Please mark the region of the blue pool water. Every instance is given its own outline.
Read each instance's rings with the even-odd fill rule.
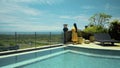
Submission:
[[[34,62],[31,62],[31,63],[16,67],[17,68],[120,68],[120,59],[119,57],[103,56],[92,54],[94,55],[90,55],[77,52],[67,51],[67,52],[60,54],[56,54],[58,55],[52,56],[50,57],[42,60],[38,60]]]

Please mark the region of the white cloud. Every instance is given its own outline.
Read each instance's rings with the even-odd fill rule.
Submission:
[[[105,6],[105,10],[110,10],[110,4],[108,2]]]
[[[87,25],[88,25],[89,21],[88,20],[90,16],[89,16],[82,14],[81,15],[75,16],[68,16],[70,15],[66,16],[68,15],[62,16],[59,17],[59,18],[71,20],[73,20],[73,21],[70,25],[68,22],[68,28],[71,29],[73,25],[73,23],[77,23],[78,29],[84,29],[84,26]],[[64,24],[66,23],[61,23]]]
[[[15,24],[20,24],[18,25],[28,23],[33,23],[39,21],[39,16],[43,16],[41,15],[45,13],[44,12],[40,10],[32,8],[28,6],[21,5],[18,3],[13,3],[9,0],[10,1],[6,0],[5,1],[1,1],[0,4],[0,25],[3,24],[7,24],[5,25],[10,24],[14,25]]]
[[[93,6],[81,6],[82,9],[87,9],[87,10],[91,9],[95,9],[95,7]]]
[[[60,3],[64,0],[1,0],[0,7],[0,31],[10,31],[8,30],[15,31],[52,31],[56,30],[57,31],[62,30],[63,24],[68,22],[69,25],[69,23],[68,20],[69,20],[70,22],[71,20],[78,23],[86,23],[88,19],[88,16],[84,15],[73,16],[69,16],[65,15],[58,17],[61,18],[60,20],[58,20],[57,17],[59,15],[46,14],[46,12],[40,10],[36,8],[36,9],[29,6],[27,4],[35,3],[40,4],[51,5],[59,3]],[[49,22],[49,21],[51,22],[52,20],[52,24],[50,23]],[[65,21],[63,20],[67,19],[69,19],[67,20]],[[42,21],[44,20],[48,20],[48,21]],[[43,24],[46,23],[48,24]],[[71,23],[70,25],[72,25]],[[87,8],[88,10],[88,7]],[[43,17],[45,18],[42,18]],[[60,21],[61,20],[63,21],[61,21]]]
[[[85,21],[89,19],[89,17],[87,16],[80,15],[78,16],[73,17],[73,19],[80,20],[84,20]]]
[[[110,20],[110,22],[114,20],[119,20],[120,22],[120,17],[112,17]]]
[[[59,25],[56,26],[52,25],[51,26],[49,25],[50,24],[41,26],[36,24],[31,24],[25,23],[27,24],[9,24],[5,25],[7,24],[1,25],[0,26],[7,26],[7,29],[6,27],[2,28],[0,28],[0,31],[10,31],[14,32],[17,31],[15,32],[26,31],[30,32],[37,31],[60,31],[61,29],[61,27],[58,27]],[[11,27],[12,27],[12,28],[11,29]],[[49,29],[49,27],[50,27],[50,28]]]
[[[62,29],[58,26],[60,25],[50,24],[43,24],[48,22],[42,20],[42,19],[47,20],[45,19],[50,17],[48,17],[49,15],[47,17],[44,15],[47,15],[47,12],[40,10],[36,8],[33,8],[27,4],[34,4],[32,3],[41,5],[45,4],[46,5],[51,5],[60,3],[64,0],[58,0],[60,1],[56,0],[0,0],[0,31],[52,31]],[[46,18],[41,18],[44,17]],[[49,27],[51,28],[48,28]]]
[[[105,6],[105,10],[107,11],[116,10],[120,10],[120,7],[119,6],[115,6],[108,3],[106,3]]]
[[[59,18],[66,19],[71,19],[77,22],[81,22],[80,21],[84,22],[88,22],[89,16],[84,15],[80,14],[82,15],[74,16],[66,16],[68,15],[64,16],[60,16]]]
[[[39,24],[40,18],[38,17],[33,17],[19,16],[13,16],[5,15],[6,14],[0,16],[0,26],[2,23],[7,24],[21,24],[30,23],[34,24],[38,22]]]
[[[64,1],[65,0],[1,0],[1,2],[12,3],[36,3],[49,5],[58,4]]]
[[[28,6],[21,5],[17,3],[5,2],[7,3],[2,3],[0,6],[0,11],[1,9],[0,14],[19,14],[17,15],[21,14],[32,15],[34,16],[42,14],[42,11],[32,8]]]
[[[71,16],[61,16],[58,18],[68,19],[72,19]]]

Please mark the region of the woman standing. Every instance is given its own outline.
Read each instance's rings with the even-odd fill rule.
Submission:
[[[68,31],[67,24],[64,24],[64,29],[63,27],[64,35],[64,44],[68,43],[67,42],[67,33]]]
[[[72,29],[72,38],[73,44],[76,44],[78,41],[78,36],[77,31],[77,27],[76,23],[74,23]]]

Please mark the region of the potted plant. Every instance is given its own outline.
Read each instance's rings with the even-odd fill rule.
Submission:
[[[78,43],[81,44],[85,41],[84,40],[82,36],[82,32],[80,31],[78,31]]]
[[[95,38],[93,33],[91,33],[89,37],[90,42],[94,42]]]

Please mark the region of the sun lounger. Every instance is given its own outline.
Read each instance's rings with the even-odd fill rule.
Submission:
[[[112,39],[111,38],[109,34],[107,33],[96,33],[95,35],[94,33],[95,39],[95,40],[102,43],[103,46],[105,42],[107,42],[110,43],[108,42],[112,43],[113,46],[115,42],[116,43],[120,42],[120,41]]]

